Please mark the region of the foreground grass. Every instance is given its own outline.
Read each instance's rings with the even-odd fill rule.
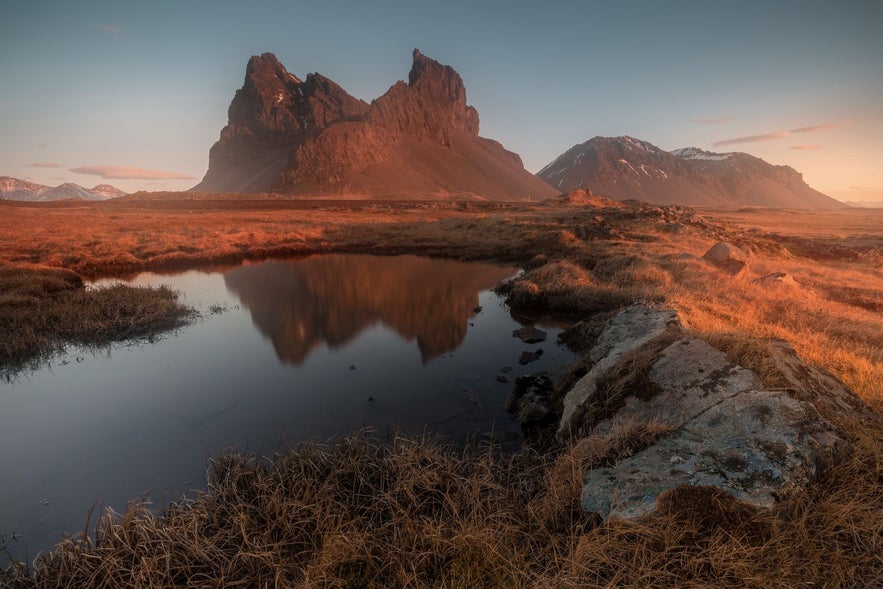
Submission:
[[[78,274],[64,269],[20,265],[0,264],[0,373],[8,375],[21,368],[38,365],[41,361],[69,345],[97,346],[117,341],[155,334],[181,325],[191,311],[178,302],[176,293],[167,288],[139,288],[123,285],[87,290]]]
[[[856,439],[859,447],[855,455],[808,492],[784,502],[775,512],[753,512],[711,488],[677,489],[661,497],[658,514],[639,522],[600,519],[579,510],[579,491],[587,458],[585,447],[578,444],[556,454],[497,455],[491,449],[459,451],[430,439],[397,439],[389,445],[354,435],[329,448],[307,445],[269,460],[235,454],[212,460],[205,494],[170,505],[161,516],[137,505],[123,515],[105,514],[92,535],[65,540],[56,550],[38,558],[30,572],[24,564],[5,573],[8,587],[464,587],[563,587],[872,587],[883,581],[883,432],[864,430]]]

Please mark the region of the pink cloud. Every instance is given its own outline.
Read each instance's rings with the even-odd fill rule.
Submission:
[[[740,137],[714,142],[712,145],[716,147],[745,143],[754,143],[774,140],[783,138],[789,135],[789,131],[778,131],[780,132],[775,132],[758,135]]]
[[[63,165],[55,162],[37,162],[33,163],[27,165],[30,167],[43,168],[60,168],[64,167]]]
[[[735,138],[714,142],[712,146],[722,146],[745,143],[754,143],[774,140],[788,137],[794,134],[799,134],[816,132],[828,129],[836,126],[832,124],[821,124],[788,130],[774,132],[758,135],[748,136]]]
[[[815,150],[820,149],[820,145],[816,144],[808,144],[804,145],[796,145],[790,146],[790,150]]]
[[[132,166],[106,165],[97,165],[72,168],[68,170],[78,174],[92,175],[99,176],[104,179],[130,179],[153,180],[159,179],[172,180],[192,180],[196,178],[190,175],[167,171],[146,169]]]
[[[789,132],[795,134],[804,133],[815,132],[827,129],[834,127],[834,124],[824,124],[820,125],[817,125],[793,129]]]
[[[733,117],[726,116],[724,117],[706,117],[694,118],[690,120],[695,123],[706,124],[723,124],[731,122],[733,119]]]

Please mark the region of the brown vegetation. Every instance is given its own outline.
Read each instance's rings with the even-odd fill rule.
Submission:
[[[602,463],[665,433],[665,424],[625,424],[618,438],[577,445],[556,454],[499,456],[487,451],[460,453],[425,440],[399,440],[389,447],[352,438],[328,450],[308,446],[270,461],[244,456],[222,457],[213,463],[205,495],[172,505],[162,517],[142,507],[103,520],[94,538],[70,540],[38,561],[32,571],[11,570],[7,582],[14,586],[210,586],[235,584],[346,587],[395,586],[473,587],[728,587],[875,586],[883,583],[883,436],[877,420],[857,420],[849,431],[857,452],[808,490],[786,500],[774,512],[747,511],[712,492],[695,490],[667,495],[658,514],[643,522],[599,521],[579,511],[578,502],[586,456]],[[527,271],[503,289],[515,303],[544,306],[547,312],[596,313],[595,322],[633,300],[651,300],[676,308],[690,330],[726,350],[738,363],[758,371],[766,386],[787,388],[787,380],[769,352],[774,340],[787,340],[806,361],[836,375],[878,410],[883,409],[883,271],[883,217],[875,212],[838,212],[843,234],[829,230],[833,215],[781,211],[696,213],[676,207],[587,207],[564,203],[540,205],[403,203],[232,205],[220,201],[147,203],[124,200],[118,203],[45,207],[2,205],[5,222],[0,228],[0,259],[10,263],[40,263],[93,276],[324,251],[418,254],[513,262]],[[752,253],[749,267],[735,278],[701,260],[703,252],[722,239]],[[772,271],[790,274],[797,286],[755,282]],[[641,385],[621,374],[623,387]],[[591,342],[591,325],[581,341]]]
[[[120,284],[104,288],[86,289],[81,278],[73,272],[65,269],[0,263],[0,375],[8,376],[15,370],[36,363],[69,344],[92,346],[158,333],[181,325],[191,311],[178,302],[176,294],[167,288],[138,288]]]
[[[376,443],[356,435],[328,448],[306,445],[272,460],[240,455],[221,456],[211,462],[206,493],[170,505],[161,516],[138,504],[122,515],[105,514],[93,534],[65,540],[57,549],[36,559],[32,572],[22,565],[5,573],[9,587],[203,587],[207,586],[300,587],[716,587],[871,587],[883,579],[883,432],[862,432],[859,452],[807,493],[787,500],[774,512],[757,512],[710,488],[675,489],[661,498],[658,513],[643,521],[601,520],[578,509],[585,457],[604,461],[610,446],[579,444],[555,456],[529,453],[502,456],[479,448],[461,453],[430,439],[396,439],[392,444]],[[627,428],[619,440],[637,443],[666,431],[660,426]]]

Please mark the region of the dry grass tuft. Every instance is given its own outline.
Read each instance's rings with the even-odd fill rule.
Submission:
[[[92,346],[154,334],[180,326],[191,312],[178,302],[176,293],[167,288],[138,288],[120,285],[97,289],[86,289],[81,278],[69,270],[21,265],[0,265],[0,368],[0,372],[9,373],[40,361],[68,344]]]

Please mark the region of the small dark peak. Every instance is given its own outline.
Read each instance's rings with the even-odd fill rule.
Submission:
[[[412,55],[414,60],[419,59],[417,58],[422,57],[422,54],[418,48],[415,48],[413,51]]]

